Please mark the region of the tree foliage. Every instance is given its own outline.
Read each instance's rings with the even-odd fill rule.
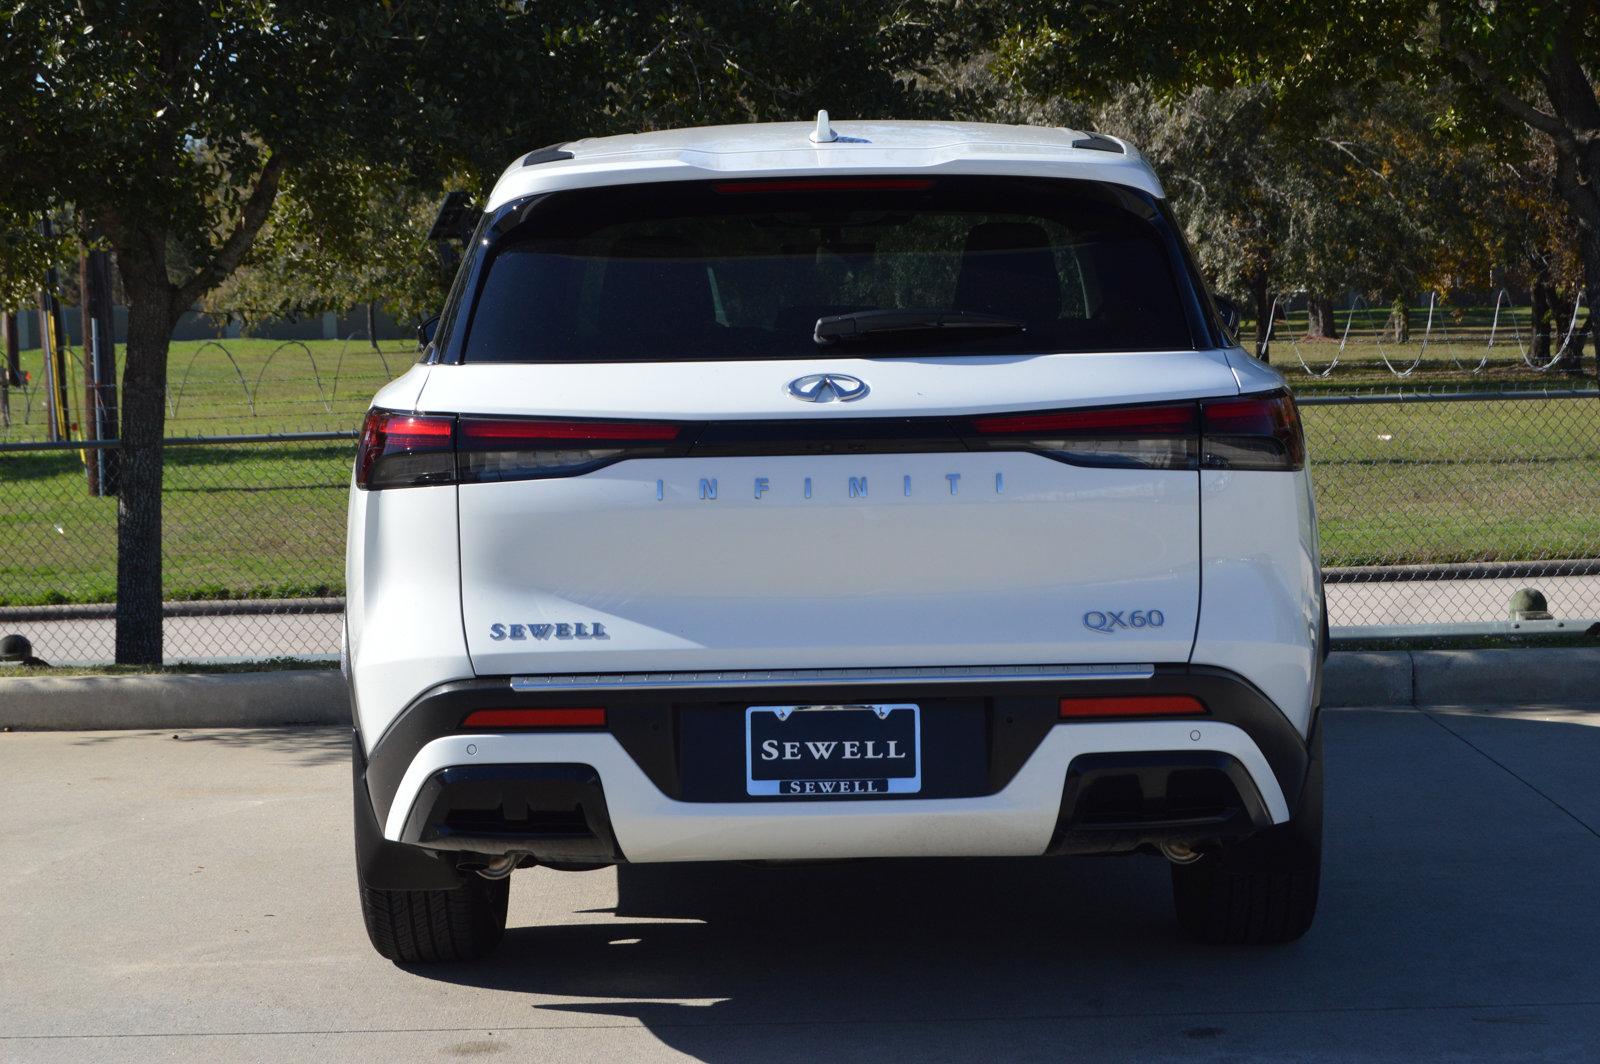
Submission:
[[[651,3],[625,5],[545,4],[524,14],[523,29],[543,50],[534,63],[544,106],[509,105],[492,115],[458,169],[432,185],[394,168],[336,167],[331,189],[343,224],[330,229],[316,208],[327,201],[287,187],[243,271],[209,298],[208,308],[250,318],[378,302],[400,318],[420,319],[437,308],[444,280],[421,236],[445,189],[465,189],[481,202],[494,178],[515,155],[543,144],[611,134],[708,124],[805,119],[822,106],[852,117],[931,117],[947,111],[952,95],[941,86],[941,71],[973,45],[956,24],[956,8],[942,3],[759,3],[737,1],[711,4]]]
[[[1594,83],[1600,68],[1600,6],[1589,0],[1528,4],[1484,3],[1474,0],[1322,0],[1288,5],[1277,0],[1213,0],[1202,17],[1181,0],[1142,0],[1133,4],[994,3],[988,8],[1004,26],[997,65],[1006,77],[1027,92],[1105,100],[1131,69],[1170,100],[1201,89],[1228,91],[1239,85],[1259,86],[1271,100],[1271,127],[1306,132],[1347,124],[1366,131],[1365,144],[1392,144],[1385,157],[1414,159],[1410,195],[1422,197],[1434,219],[1448,229],[1471,214],[1471,205],[1435,179],[1482,178],[1478,187],[1516,198],[1505,167],[1526,175],[1541,158],[1549,160],[1549,188],[1562,200],[1584,270],[1590,306],[1600,297],[1600,106]],[[1481,153],[1462,171],[1452,172],[1439,164],[1463,144]],[[1394,110],[1426,104],[1426,123]],[[1394,175],[1368,164],[1366,172],[1390,184]]]

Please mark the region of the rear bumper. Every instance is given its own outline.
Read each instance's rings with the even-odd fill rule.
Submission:
[[[1287,820],[1296,806],[1309,763],[1308,744],[1277,708],[1249,683],[1223,670],[1171,665],[1133,678],[1005,683],[929,682],[896,685],[893,698],[924,703],[927,727],[948,726],[973,752],[966,770],[947,772],[920,797],[822,800],[751,799],[742,795],[742,762],[735,771],[704,760],[700,749],[722,749],[719,728],[744,705],[881,700],[885,691],[858,685],[657,690],[515,691],[505,678],[443,684],[415,701],[357,768],[357,807],[367,797],[384,852],[415,848],[441,855],[522,852],[549,863],[775,860],[910,856],[1004,856],[1123,851],[1158,841],[1201,841],[1243,834]],[[1056,703],[1064,695],[1167,694],[1194,694],[1210,712],[1192,719],[1058,723]],[[462,732],[460,722],[473,709],[542,705],[605,704],[610,729],[584,732]]]

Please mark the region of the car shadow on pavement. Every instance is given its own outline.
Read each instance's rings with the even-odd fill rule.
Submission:
[[[1165,862],[1148,858],[890,861],[771,867],[732,865],[620,866],[617,905],[606,922],[510,929],[494,958],[479,965],[417,969],[418,975],[507,991],[592,999],[540,1006],[541,1011],[572,1014],[573,1023],[638,1022],[671,1048],[708,1061],[823,1059],[925,1059],[940,1042],[940,1024],[954,1018],[964,1027],[1046,1017],[1067,1025],[1121,1011],[1118,994],[1147,979],[1173,991],[1185,977],[1196,978],[1209,953],[1183,936],[1172,914]],[[540,870],[514,882],[513,891],[536,889],[541,877],[562,874]],[[1172,1037],[1182,1044],[1197,1023],[1173,1021]]]
[[[219,748],[256,751],[286,756],[302,768],[350,761],[351,733],[348,727],[289,726],[272,728],[130,730],[126,731],[85,733],[73,741],[76,746],[104,746],[134,739],[147,740],[153,737],[170,737],[170,741],[201,744]]]

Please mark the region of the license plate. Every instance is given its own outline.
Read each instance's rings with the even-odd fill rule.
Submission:
[[[916,794],[921,788],[920,711],[918,705],[900,703],[780,706],[750,706],[746,712],[746,793],[755,796],[823,797]]]

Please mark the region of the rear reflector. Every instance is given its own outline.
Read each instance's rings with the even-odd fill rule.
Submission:
[[[1059,715],[1061,719],[1110,718],[1186,717],[1206,715],[1207,711],[1203,703],[1193,696],[1177,695],[1146,695],[1138,696],[1085,697],[1061,698],[1059,705]]]
[[[557,708],[497,709],[473,711],[462,721],[462,728],[567,728],[604,727],[606,723],[606,710],[601,707]]]
[[[727,194],[829,191],[923,191],[933,186],[932,179],[904,178],[819,178],[809,179],[758,180],[714,183],[715,192]]]

